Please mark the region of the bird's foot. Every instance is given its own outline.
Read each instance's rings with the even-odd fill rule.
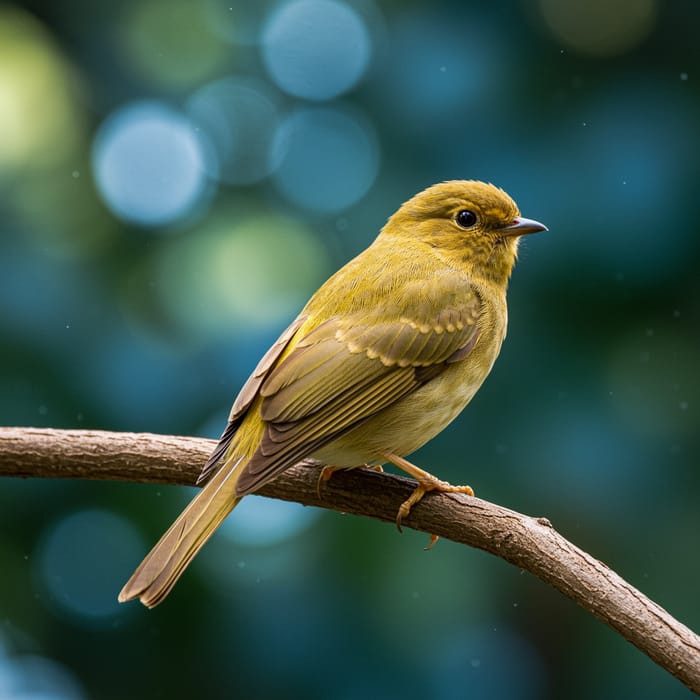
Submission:
[[[425,548],[424,546],[424,551],[428,551],[433,548],[433,547],[437,542],[439,540],[439,536],[434,534],[431,534],[429,543]]]
[[[345,467],[326,466],[322,468],[317,481],[317,495],[320,501],[322,497],[321,491],[322,489],[322,484],[330,480],[334,472],[346,469]],[[368,465],[366,464],[362,467],[378,472],[383,472],[383,469],[381,465]]]
[[[389,453],[383,453],[382,457],[407,473],[417,480],[418,484],[412,494],[400,506],[396,520],[397,528],[401,531],[402,520],[408,516],[412,507],[424,497],[425,493],[435,490],[444,493],[463,493],[474,497],[474,490],[469,485],[453,485],[448,482],[443,481],[426,471],[416,466],[399,456]],[[431,540],[426,549],[432,548],[438,539],[438,535],[431,535]]]
[[[327,465],[322,468],[317,481],[317,495],[319,500],[322,500],[322,496],[321,492],[322,488],[322,484],[330,480],[334,472],[338,470],[338,467],[330,466]]]
[[[380,465],[369,465],[365,464],[364,466],[363,464],[363,468],[374,471],[379,473],[383,473],[384,471],[382,466]]]

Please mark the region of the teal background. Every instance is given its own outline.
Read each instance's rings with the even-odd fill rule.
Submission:
[[[0,424],[219,436],[236,393],[256,362],[321,281],[370,242],[391,213],[418,190],[442,179],[471,178],[492,181],[513,195],[525,216],[545,222],[551,231],[524,239],[509,291],[510,331],[492,374],[462,416],[413,460],[453,483],[471,483],[479,496],[527,514],[547,517],[566,537],[604,562],[690,627],[699,630],[700,373],[699,181],[700,61],[697,34],[700,6],[688,1],[375,2],[238,3],[231,0],[41,3],[0,5]],[[66,700],[161,697],[256,698],[688,698],[691,692],[604,625],[535,578],[489,555],[444,541],[425,554],[426,537],[382,524],[250,497],[196,559],[166,603],[150,613],[137,604],[117,606],[116,595],[133,568],[191,496],[191,489],[117,483],[4,479],[0,492],[0,698]],[[145,129],[125,151],[110,152],[121,124]]]

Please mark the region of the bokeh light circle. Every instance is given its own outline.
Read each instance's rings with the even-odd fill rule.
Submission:
[[[50,658],[36,654],[19,653],[15,654],[8,653],[4,648],[3,640],[0,636],[0,699],[5,700],[87,700],[87,696],[75,674],[67,667]]]
[[[48,591],[52,601],[64,611],[80,619],[100,619],[117,614],[120,610],[116,596],[123,582],[124,573],[136,562],[145,545],[129,521],[110,512],[99,510],[86,510],[69,515],[51,527],[44,539],[37,558],[38,574],[43,588]]]
[[[202,3],[189,0],[149,0],[145,2],[125,3],[118,5],[121,9],[120,21],[116,23],[116,35],[123,62],[130,66],[140,80],[147,80],[157,85],[172,89],[194,86],[219,73],[231,62],[231,50],[226,41],[211,31],[208,13]]]
[[[243,499],[236,509],[235,518],[228,518],[221,527],[222,532],[236,543],[250,547],[278,545],[291,539],[302,533],[316,521],[320,514],[319,510],[306,507],[296,503],[258,497]]]
[[[249,184],[259,181],[269,174],[272,164],[267,156],[279,119],[278,109],[274,95],[264,85],[252,79],[234,78],[225,78],[209,84],[197,91],[188,101],[187,111],[192,121],[207,137],[211,148],[206,151],[205,167],[209,175],[231,184]]]
[[[0,7],[0,135],[0,183],[4,179],[5,173],[23,169],[37,170],[55,165],[67,158],[80,143],[84,117],[77,105],[74,74],[50,35],[37,19],[17,5],[5,4]]]
[[[329,213],[341,210],[355,203],[369,190],[378,172],[380,158],[378,145],[373,129],[363,118],[352,112],[335,108],[307,108],[293,112],[282,123],[275,136],[270,157],[275,167],[273,179],[281,193],[298,206],[320,213]]]
[[[114,214],[127,221],[144,225],[164,225],[184,217],[207,197],[208,183],[204,168],[204,148],[202,139],[184,116],[163,104],[151,101],[132,103],[111,115],[101,126],[94,141],[92,156],[94,173],[100,195]]]
[[[636,46],[650,33],[656,18],[656,9],[655,0],[620,0],[613,2],[606,0],[540,0],[540,10],[545,21],[552,33],[562,42],[581,53],[597,56],[610,56],[623,54]]]
[[[155,262],[154,274],[164,310],[183,331],[198,339],[226,337],[241,333],[240,328],[263,329],[268,327],[281,328],[299,311],[311,293],[325,279],[329,266],[322,249],[309,229],[299,222],[286,217],[266,215],[250,215],[245,217],[222,214],[210,218],[197,235],[173,239]]]
[[[362,19],[352,8],[335,0],[296,0],[283,5],[271,15],[263,31],[262,49],[264,62],[271,77],[280,88],[295,96],[315,100],[324,100],[336,97],[351,88],[362,76],[369,62],[371,46],[368,32]]]

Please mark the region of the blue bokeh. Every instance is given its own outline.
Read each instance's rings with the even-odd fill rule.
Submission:
[[[97,185],[106,203],[114,213],[129,222],[151,225],[163,225],[184,217],[201,204],[207,193],[204,162],[204,148],[199,137],[190,123],[182,116],[166,106],[153,102],[142,102],[127,106],[110,116],[101,127],[96,137],[93,149],[93,164]]]

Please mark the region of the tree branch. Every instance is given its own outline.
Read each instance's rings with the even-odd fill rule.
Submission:
[[[696,693],[700,694],[700,638],[599,561],[563,538],[545,518],[532,518],[477,498],[454,494],[430,493],[411,510],[403,525],[484,550],[538,576],[614,629]],[[97,479],[193,485],[215,442],[203,439],[145,434],[23,428],[0,428],[0,476]],[[362,469],[336,473],[323,487],[321,500],[317,493],[318,467],[301,463],[258,490],[261,495],[393,522],[399,506],[413,490],[413,482],[405,478]]]

